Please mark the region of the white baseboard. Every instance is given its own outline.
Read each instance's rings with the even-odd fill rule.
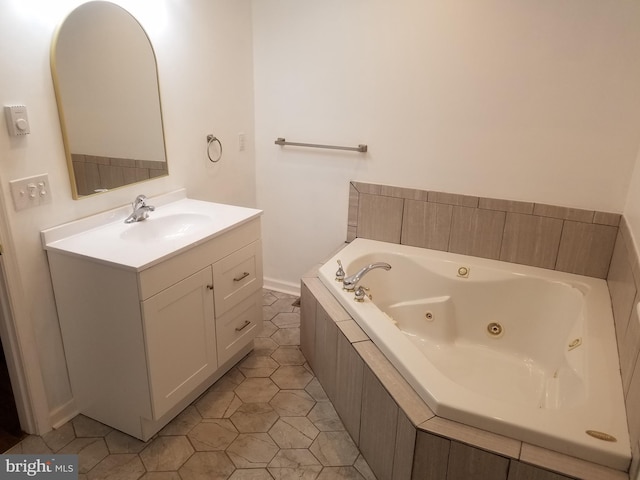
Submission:
[[[63,405],[50,412],[50,421],[53,428],[56,429],[60,427],[72,419],[79,414],[78,410],[73,399],[72,399]]]
[[[293,283],[265,277],[263,280],[263,285],[265,289],[271,290],[296,296],[300,296],[300,283]]]

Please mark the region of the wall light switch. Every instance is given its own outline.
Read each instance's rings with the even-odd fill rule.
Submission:
[[[28,119],[26,106],[20,105],[16,106],[5,106],[5,113],[8,131],[11,136],[22,136],[30,133],[30,128]]]
[[[49,186],[48,174],[34,176],[10,181],[10,188],[14,204],[15,210],[18,211],[28,208],[51,203],[51,194]]]

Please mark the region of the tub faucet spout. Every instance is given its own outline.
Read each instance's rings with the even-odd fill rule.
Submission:
[[[377,268],[382,268],[388,271],[391,269],[391,265],[387,263],[383,262],[376,262],[368,265],[364,267],[356,273],[350,276],[344,278],[343,283],[343,288],[348,291],[353,291],[356,287],[357,283],[370,271]]]

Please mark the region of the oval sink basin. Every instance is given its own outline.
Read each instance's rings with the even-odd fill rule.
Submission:
[[[160,241],[171,241],[192,234],[213,223],[212,218],[206,215],[194,213],[178,213],[155,217],[151,216],[147,219],[133,224],[119,235],[121,239],[129,241],[142,243]]]

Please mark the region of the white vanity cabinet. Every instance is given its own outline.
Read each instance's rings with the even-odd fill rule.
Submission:
[[[64,251],[60,248],[46,247],[74,399],[79,412],[143,440],[150,438],[253,348],[253,340],[262,326],[262,262],[259,218],[252,219],[198,242],[143,268],[132,268]]]

